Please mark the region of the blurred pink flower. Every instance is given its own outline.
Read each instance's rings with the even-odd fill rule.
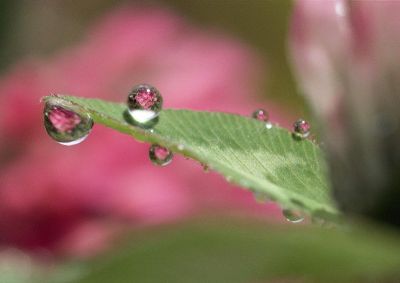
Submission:
[[[398,110],[398,104],[400,100],[400,22],[399,18],[400,8],[400,1],[354,1],[334,0],[324,1],[298,0],[296,4],[292,22],[290,44],[294,68],[302,90],[313,106],[316,113],[322,120],[323,130],[329,152],[332,175],[336,197],[343,209],[355,213],[360,213],[391,222],[395,222],[400,225],[399,188],[400,181],[398,173],[400,166],[400,116]]]
[[[179,18],[164,10],[124,7],[111,13],[90,31],[86,40],[49,60],[34,59],[19,63],[11,72],[0,81],[0,111],[2,115],[0,122],[0,165],[0,244],[36,251],[41,249],[84,256],[104,247],[115,232],[121,231],[122,224],[129,223],[136,226],[160,223],[184,217],[205,209],[216,209],[243,208],[247,212],[264,212],[270,215],[277,215],[280,211],[275,205],[256,205],[250,192],[233,188],[215,173],[205,174],[197,163],[176,156],[172,164],[164,168],[153,167],[147,158],[149,145],[136,143],[132,138],[96,125],[88,139],[80,145],[66,148],[56,143],[47,136],[42,126],[42,106],[39,97],[60,92],[80,96],[99,97],[116,101],[124,101],[132,86],[142,82],[154,84],[163,94],[165,107],[228,111],[248,115],[255,106],[255,94],[261,74],[260,60],[241,44],[220,34],[202,31],[188,25]],[[275,119],[274,109],[268,106]]]

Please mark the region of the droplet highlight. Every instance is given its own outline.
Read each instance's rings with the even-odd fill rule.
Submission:
[[[298,139],[303,139],[307,138],[310,134],[311,125],[306,121],[302,119],[298,119],[293,125],[293,136]]]
[[[70,146],[78,144],[84,141],[88,136],[93,126],[93,119],[86,113],[82,113],[81,109],[71,104],[70,105],[64,101],[54,98],[45,103],[44,112],[44,124],[46,131],[51,138],[63,145]]]
[[[297,212],[295,212],[291,210],[287,209],[283,209],[282,212],[283,216],[287,219],[286,220],[292,223],[300,223],[304,221],[304,216]]]
[[[159,91],[154,87],[150,85],[146,84],[140,84],[142,85],[135,86],[129,94],[127,101],[128,111],[129,115],[125,115],[128,121],[132,124],[145,128],[150,128],[154,126],[158,121],[158,116],[162,108],[163,99]]]
[[[165,166],[172,162],[173,154],[169,149],[156,144],[152,144],[149,150],[149,157],[152,163],[159,166]]]

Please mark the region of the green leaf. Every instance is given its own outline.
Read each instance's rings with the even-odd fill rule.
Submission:
[[[268,225],[264,222],[252,222],[247,219],[246,223],[232,219],[208,220],[201,219],[191,223],[148,229],[126,239],[126,243],[113,252],[102,255],[87,265],[87,274],[78,283],[88,283],[139,282],[143,283],[158,282],[191,283],[216,282],[220,283],[277,282],[321,282],[325,283],[350,282],[400,282],[400,246],[399,235],[390,233],[374,227],[353,228],[349,231],[302,226],[280,226]]]
[[[69,96],[50,96],[43,99],[52,103],[73,104],[90,114],[95,122],[130,135],[139,140],[151,143],[157,143],[206,164],[212,169],[226,176],[226,178],[258,194],[262,194],[279,203],[283,208],[299,210],[314,215],[335,218],[338,213],[331,200],[321,150],[309,140],[295,141],[288,130],[275,126],[268,130],[263,122],[237,115],[223,113],[197,112],[185,110],[163,110],[159,117],[159,123],[151,130],[147,130],[133,126],[124,120],[125,104],[106,102],[101,100],[80,98]]]

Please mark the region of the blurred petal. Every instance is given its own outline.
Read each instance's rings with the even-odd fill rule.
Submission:
[[[317,115],[322,119],[323,131],[329,152],[332,178],[336,198],[344,210],[368,215],[389,222],[400,224],[400,208],[397,203],[400,198],[400,117],[397,107],[400,101],[400,42],[398,38],[400,23],[398,15],[400,11],[400,1],[321,1],[301,0],[296,2],[292,25],[290,46],[295,70],[302,90],[310,101]]]

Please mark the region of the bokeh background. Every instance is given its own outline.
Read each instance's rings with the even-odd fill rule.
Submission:
[[[1,0],[0,5],[0,220],[0,282],[74,282],[90,272],[92,266],[108,257],[128,241],[131,252],[127,260],[114,265],[141,263],[144,270],[153,269],[152,277],[144,271],[129,275],[136,282],[154,282],[149,279],[163,273],[163,263],[152,258],[166,258],[179,247],[170,233],[164,238],[165,231],[183,229],[184,234],[206,249],[207,237],[198,237],[202,230],[181,228],[194,223],[228,223],[234,219],[245,225],[265,225],[269,222],[285,222],[277,204],[257,202],[252,194],[229,183],[213,172],[205,173],[201,165],[179,156],[167,168],[156,168],[147,159],[148,146],[97,125],[88,140],[76,147],[66,148],[50,140],[43,130],[40,98],[51,93],[66,93],[79,96],[97,97],[123,102],[132,85],[145,82],[155,85],[163,94],[166,107],[224,111],[248,115],[256,108],[262,107],[270,111],[271,119],[287,127],[298,116],[308,117],[308,111],[296,88],[287,59],[287,36],[291,7],[291,1],[235,0],[231,1],[217,0],[192,1],[182,0],[148,1],[89,0],[83,1],[23,0],[13,1]],[[175,257],[177,268],[199,256],[198,251],[184,258]],[[124,275],[118,271],[110,277],[117,282],[125,282]],[[200,256],[200,263],[212,266],[216,260]],[[223,278],[232,271],[217,268],[212,270]],[[242,248],[240,239],[227,239],[231,246]],[[227,250],[226,257],[218,258],[218,262],[233,260]],[[179,270],[170,270],[170,278],[179,277]],[[227,236],[233,228],[227,224]],[[232,272],[231,282],[237,279]],[[150,236],[153,242],[145,242]]]

